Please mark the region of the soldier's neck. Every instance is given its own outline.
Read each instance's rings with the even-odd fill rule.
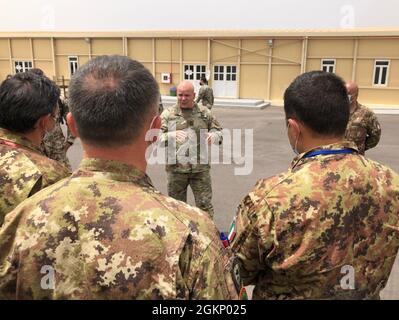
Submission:
[[[144,173],[146,172],[147,162],[145,158],[145,152],[148,144],[142,143],[138,143],[111,148],[101,148],[86,144],[82,141],[82,146],[84,151],[83,158],[95,158],[105,160],[111,160],[116,161],[133,166]]]
[[[342,142],[343,140],[343,136],[336,137],[336,136],[327,137],[323,136],[307,136],[302,142],[300,146],[298,144],[298,150],[300,153],[307,152],[318,147]]]
[[[40,131],[40,130],[37,129],[33,131],[28,133],[22,134],[21,135],[27,139],[36,146],[40,146],[41,143],[43,139],[43,135]]]

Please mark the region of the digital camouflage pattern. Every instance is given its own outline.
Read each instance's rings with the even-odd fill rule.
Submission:
[[[61,127],[61,123],[57,122],[53,130],[45,135],[41,146],[44,154],[49,158],[60,162],[71,171],[71,166],[68,158],[66,152],[67,152],[66,145],[72,145],[75,139],[67,128],[68,136],[66,140]]]
[[[49,158],[61,162],[65,166],[71,171],[72,169],[68,158],[67,157],[67,147],[71,146],[74,142],[75,138],[67,125],[67,137],[65,138],[64,134],[61,127],[61,123],[66,123],[66,116],[69,111],[68,106],[66,101],[59,102],[59,106],[60,104],[59,112],[57,116],[58,121],[56,121],[54,129],[50,132],[45,135],[42,142],[41,146],[42,152]]]
[[[174,130],[182,130],[188,132],[188,138],[185,142],[181,143],[176,142],[175,151],[179,154],[182,150],[188,158],[190,153],[196,156],[190,159],[190,163],[185,163],[179,162],[179,156],[174,155],[176,159],[176,164],[167,164],[166,169],[168,171],[182,173],[188,173],[201,172],[210,169],[209,161],[207,161],[208,153],[204,152],[201,154],[200,150],[206,150],[207,143],[205,134],[209,132],[213,134],[215,138],[215,143],[222,143],[222,128],[215,116],[207,108],[194,103],[193,109],[181,109],[177,104],[169,108],[165,109],[161,116],[162,123],[161,128],[162,133],[161,140],[167,143],[175,142],[167,135],[172,127]],[[189,150],[191,148],[194,150]]]
[[[351,110],[350,116],[345,135],[345,138],[349,141],[354,142],[357,146],[360,154],[365,154],[365,151],[374,147],[378,144],[381,136],[381,130],[379,122],[374,112],[365,106],[358,103],[352,112]]]
[[[167,188],[169,192],[169,196],[173,197],[175,199],[185,202],[187,202],[187,189],[189,185],[191,186],[195,200],[196,206],[202,210],[208,213],[211,218],[215,217],[214,216],[214,211],[212,203],[212,188],[210,172],[209,170],[201,172],[193,173],[178,173],[168,172],[168,184]]]
[[[286,172],[268,179],[260,180],[252,191],[240,203],[235,221],[236,235],[232,242],[232,248],[240,260],[241,279],[245,285],[254,284],[253,299],[378,299],[380,290],[385,287],[399,247],[399,175],[386,167],[356,153],[350,154],[323,155],[307,158],[302,154],[295,158],[290,169]],[[344,266],[354,267],[354,291],[340,285],[342,280],[348,272],[342,272]],[[357,148],[353,143],[346,142],[321,147],[325,149]]]
[[[171,163],[171,158],[175,157],[175,164],[167,164],[166,169],[168,173],[168,195],[174,197],[182,201],[186,201],[187,186],[190,185],[196,200],[196,205],[207,212],[212,218],[214,213],[213,207],[211,202],[212,194],[211,180],[209,171],[210,167],[208,156],[208,152],[202,152],[208,149],[206,138],[206,133],[211,132],[215,137],[214,143],[222,143],[222,128],[214,115],[207,108],[194,103],[193,109],[184,110],[180,108],[178,104],[165,110],[161,115],[162,123],[161,129],[163,133],[161,139],[168,144],[175,143],[174,147],[168,150],[172,150],[173,154],[167,154],[167,161]],[[188,133],[188,137],[186,141],[181,143],[171,140],[168,134],[173,126],[176,130],[183,130]],[[180,161],[180,154],[188,158],[187,162]],[[181,175],[186,174],[186,179]]]
[[[214,104],[214,100],[213,89],[208,86],[209,85],[204,84],[200,87],[198,95],[195,101],[198,103],[202,100],[202,105],[207,107],[208,109],[212,109],[212,107]]]
[[[40,148],[36,146],[27,139],[19,135],[0,128],[0,222],[0,226],[2,225],[5,215],[18,205],[21,202],[41,189],[53,184],[59,180],[66,177],[70,174],[67,169],[57,162],[47,158],[40,152]]]
[[[237,292],[230,274],[225,272],[232,266],[231,252],[222,246],[216,227],[204,212],[163,195],[155,190],[148,176],[131,166],[114,161],[94,159],[84,159],[79,168],[70,178],[65,179],[30,198],[8,215],[0,235],[0,298],[38,299],[237,299]],[[42,289],[45,272],[41,273],[42,266],[54,268],[54,287]]]

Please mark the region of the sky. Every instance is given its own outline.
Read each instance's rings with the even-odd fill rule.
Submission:
[[[123,31],[146,30],[205,30],[303,29],[341,29],[364,28],[392,28],[399,27],[399,0],[307,0],[303,1],[287,0],[203,0],[199,1],[159,0],[154,1],[128,0],[0,0],[0,31]]]

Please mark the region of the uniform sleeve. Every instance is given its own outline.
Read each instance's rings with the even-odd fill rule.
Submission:
[[[230,229],[235,228],[235,235],[231,243],[232,250],[236,255],[240,263],[240,278],[242,285],[256,284],[256,280],[260,271],[265,270],[265,261],[268,254],[272,251],[274,244],[274,230],[272,214],[267,204],[263,201],[258,205],[253,202],[250,193],[242,201],[238,207],[237,214]]]
[[[372,112],[370,112],[370,115],[368,123],[366,140],[365,145],[365,149],[367,150],[372,148],[375,147],[378,143],[380,139],[381,135],[381,128],[378,120],[376,115]]]
[[[215,143],[217,143],[221,144],[223,140],[223,133],[222,131],[223,129],[219,122],[213,113],[209,111],[209,118],[210,116],[209,126],[208,128],[209,132],[215,135]]]
[[[167,109],[163,111],[160,117],[161,117],[161,132],[160,141],[166,143],[167,143],[168,135],[168,127],[169,109],[168,111]]]
[[[221,300],[227,300],[238,299],[238,291],[235,286],[232,277],[232,263],[233,257],[230,249],[224,248],[219,240],[217,243],[214,242],[210,244],[203,254],[200,260],[200,264],[197,273],[198,277],[194,283],[192,294],[192,299]]]
[[[14,210],[7,215],[5,222],[0,231],[0,300],[9,299],[16,299],[16,292],[18,265],[19,265],[18,256],[15,252],[15,240],[18,226],[22,216],[21,212]]]
[[[196,97],[195,101],[197,104],[202,98],[203,100],[204,95],[204,91],[203,87],[201,87],[198,94],[197,99]]]

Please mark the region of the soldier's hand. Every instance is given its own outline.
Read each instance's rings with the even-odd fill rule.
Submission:
[[[177,130],[175,133],[176,140],[178,143],[182,143],[187,139],[188,135],[186,131],[181,130]]]

